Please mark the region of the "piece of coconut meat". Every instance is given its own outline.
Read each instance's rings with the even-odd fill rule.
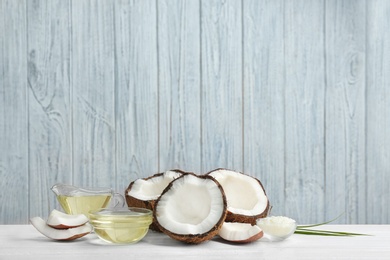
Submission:
[[[54,240],[59,240],[68,241],[76,239],[84,236],[88,234],[92,231],[92,226],[88,223],[78,227],[66,229],[57,229],[49,226],[42,218],[38,217],[34,217],[30,219],[31,224],[42,234],[47,237]]]
[[[235,171],[224,169],[217,169],[206,174],[215,178],[220,183],[224,190],[227,200],[228,214],[226,218],[226,222],[235,222],[256,224],[256,219],[268,216],[267,215],[269,210],[269,201],[265,191],[261,182],[257,179],[248,175]]]
[[[89,221],[87,217],[83,214],[72,215],[64,213],[55,209],[50,213],[50,214],[47,220],[47,224],[52,227],[58,229],[65,229],[77,227],[83,225]]]
[[[259,239],[263,236],[263,232],[260,227],[256,225],[252,225],[248,223],[226,222],[222,225],[222,226],[218,234],[220,237],[227,241],[235,243],[248,243],[253,242]]]
[[[160,196],[156,203],[154,214],[157,224],[160,230],[175,239],[187,243],[192,243],[196,244],[210,239],[217,234],[225,219],[226,215],[226,198],[223,190],[221,186],[215,179],[210,176],[197,176],[191,173],[186,173],[181,176],[170,183]]]

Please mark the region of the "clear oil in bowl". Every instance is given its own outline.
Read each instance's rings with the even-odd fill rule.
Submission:
[[[103,240],[110,243],[126,244],[130,244],[135,243],[142,239],[147,233],[153,217],[151,211],[146,210],[146,211],[139,212],[131,210],[116,210],[112,211],[104,211],[92,213],[89,215],[90,221],[94,228],[94,232]]]

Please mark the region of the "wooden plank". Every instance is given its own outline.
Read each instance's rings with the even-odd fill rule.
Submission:
[[[113,5],[112,1],[105,1],[92,0],[88,1],[72,1],[72,35],[71,66],[72,76],[71,83],[72,87],[73,125],[73,177],[74,183],[78,186],[115,186],[115,171],[116,167],[115,152],[116,147],[115,138],[115,103],[114,42]]]
[[[156,1],[146,0],[148,1],[115,1],[115,29],[116,39],[115,43],[116,105],[116,118],[117,170],[118,174],[116,186],[118,191],[124,192],[130,182],[138,178],[146,177],[158,172],[158,83],[157,57],[156,6]]]
[[[390,25],[390,2],[377,0],[375,1],[367,1],[367,84],[366,103],[367,109],[366,136],[367,147],[366,158],[367,175],[366,179],[367,183],[367,223],[390,223],[389,193],[390,181],[390,119],[390,77],[387,75],[390,70],[390,36],[387,32]]]
[[[286,215],[295,219],[300,223],[310,223],[324,220],[324,173],[324,137],[325,133],[324,118],[325,80],[324,39],[324,1],[285,1],[285,59],[286,72],[285,81],[286,85],[285,96],[285,165],[286,169],[285,176],[285,203]]]
[[[272,205],[272,214],[277,215],[284,214],[284,119],[284,43],[283,38],[284,26],[283,21],[284,1],[244,1],[244,39],[244,136],[244,168],[245,173],[255,176],[262,182]]]
[[[165,1],[158,1],[158,28],[159,74],[159,171],[177,168],[197,173],[201,173],[201,150],[200,97],[200,14],[199,0],[181,1]]]
[[[29,94],[28,108],[29,112],[29,153],[30,189],[29,203],[31,207],[30,215],[46,217],[55,208],[60,208],[55,196],[50,189],[56,182],[72,183],[71,111],[70,102],[70,48],[69,44],[70,38],[70,8],[69,1],[56,0],[58,1],[27,1],[28,37],[28,72]]]
[[[201,58],[202,98],[201,102],[202,110],[202,171],[205,172],[221,167],[243,171],[243,141],[242,103],[243,98],[242,93],[242,31],[241,2],[232,0],[228,1],[214,0],[212,1],[201,1]]]
[[[259,177],[265,184],[274,205],[274,213],[283,213],[301,222],[315,222],[331,218],[345,210],[347,214],[338,223],[389,223],[388,195],[389,177],[389,96],[387,72],[389,68],[389,37],[386,33],[390,24],[390,3],[384,0],[334,1],[135,1],[128,0],[112,1],[13,1],[1,0],[0,5],[0,171],[2,178],[0,221],[7,224],[26,223],[31,215],[44,215],[55,205],[49,186],[55,181],[73,182],[78,185],[95,186],[114,186],[121,192],[133,179],[175,167],[201,173],[219,167],[235,168]],[[284,168],[286,179],[282,182]]]
[[[27,73],[26,54],[27,45],[26,32],[26,10],[25,1],[0,1],[0,171],[1,181],[0,200],[1,204],[0,211],[0,224],[27,224],[29,215],[29,202],[28,198],[29,194],[28,155],[28,140],[27,85],[27,81],[26,77]]]
[[[365,223],[365,111],[365,69],[366,5],[365,0],[351,1],[326,1],[326,40],[326,123],[326,185],[325,196],[326,206],[325,213],[326,219],[333,219],[342,213],[346,213],[334,223]]]

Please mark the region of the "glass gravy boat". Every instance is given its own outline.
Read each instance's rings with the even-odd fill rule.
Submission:
[[[57,199],[61,206],[67,214],[83,214],[88,217],[89,212],[97,209],[106,207],[111,201],[114,203],[113,207],[119,206],[123,207],[125,205],[125,201],[124,197],[120,194],[115,192],[110,188],[82,188],[67,184],[57,183],[51,189],[56,195]]]

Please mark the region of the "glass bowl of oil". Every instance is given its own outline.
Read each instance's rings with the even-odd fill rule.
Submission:
[[[138,242],[146,235],[153,220],[153,214],[151,210],[133,207],[127,207],[123,208],[104,208],[89,212],[90,222],[94,228],[95,234],[101,239],[109,243],[120,244],[133,244]]]

